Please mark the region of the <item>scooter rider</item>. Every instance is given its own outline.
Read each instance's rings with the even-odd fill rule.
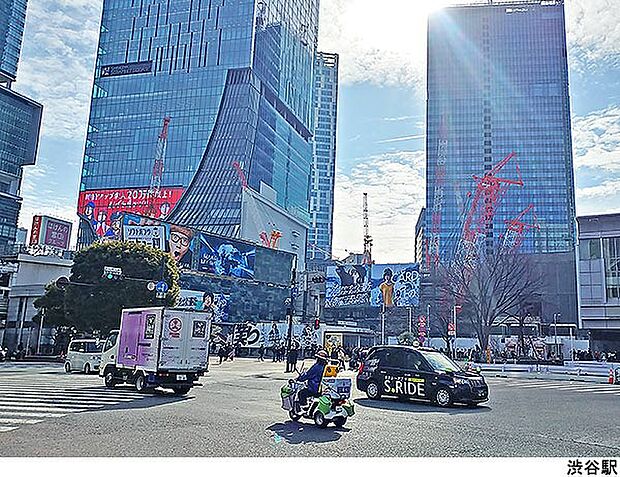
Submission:
[[[316,361],[310,369],[298,377],[296,381],[307,382],[307,387],[301,389],[298,394],[299,405],[303,408],[307,406],[308,397],[320,397],[319,388],[329,357],[326,351],[320,350],[315,354]]]

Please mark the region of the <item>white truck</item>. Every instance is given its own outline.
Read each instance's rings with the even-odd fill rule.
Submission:
[[[127,309],[122,311],[120,329],[111,331],[103,349],[99,371],[99,375],[104,378],[105,385],[110,388],[121,383],[133,384],[139,393],[156,387],[169,388],[179,395],[184,395],[194,386],[198,385],[198,379],[207,371],[208,365],[210,330],[211,326],[210,313],[158,307]]]

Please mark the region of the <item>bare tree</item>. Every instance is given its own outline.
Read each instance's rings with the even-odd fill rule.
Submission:
[[[462,306],[476,332],[483,351],[488,347],[491,328],[495,320],[511,314],[520,314],[522,303],[533,302],[539,296],[544,282],[544,277],[531,256],[520,254],[505,250],[496,250],[492,253],[478,255],[475,260],[454,261],[450,266],[441,266],[438,286],[458,304]]]

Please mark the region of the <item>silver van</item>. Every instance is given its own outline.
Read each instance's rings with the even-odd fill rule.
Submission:
[[[79,339],[70,342],[67,353],[64,366],[66,372],[69,373],[73,371],[81,371],[87,374],[94,371],[98,371],[100,363],[103,343],[93,339]]]

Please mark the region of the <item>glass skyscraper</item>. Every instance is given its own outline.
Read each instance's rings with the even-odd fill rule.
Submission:
[[[312,75],[318,34],[318,0],[181,0],[175,1],[105,0],[81,182],[79,213],[93,225],[109,219],[119,209],[140,212],[153,179],[155,149],[164,118],[170,118],[161,184],[158,216],[184,225],[233,237],[239,236],[240,227],[241,185],[244,181],[254,190],[274,194],[277,204],[308,223],[309,180],[312,151],[310,142],[313,117],[312,96]],[[80,236],[84,236],[87,221],[82,220]]]
[[[338,55],[330,53],[318,53],[315,66],[315,97],[314,102],[315,110],[313,146],[314,150],[311,176],[310,217],[311,221],[308,233],[308,242],[307,257],[311,260],[330,260],[332,255],[333,220],[336,147],[337,112],[338,92]]]
[[[14,81],[16,77],[25,22],[27,4],[27,0],[0,0],[0,83],[9,82]]]
[[[426,232],[439,231],[439,253],[444,260],[452,258],[466,218],[475,196],[477,183],[473,176],[480,179],[511,153],[517,154],[494,176],[504,181],[493,220],[485,224],[483,240],[488,250],[498,246],[504,239],[508,222],[519,217],[522,224],[536,225],[540,228],[525,229],[521,251],[527,253],[561,252],[574,250],[574,228],[575,206],[564,4],[560,1],[530,1],[453,7],[438,11],[429,18],[428,31],[427,176]]]
[[[12,82],[16,79],[19,56],[24,27],[26,8],[26,0],[0,0],[0,255],[13,253],[16,240],[18,218],[22,201],[20,194],[23,165],[35,165],[42,110],[42,106],[26,97],[11,90]]]

